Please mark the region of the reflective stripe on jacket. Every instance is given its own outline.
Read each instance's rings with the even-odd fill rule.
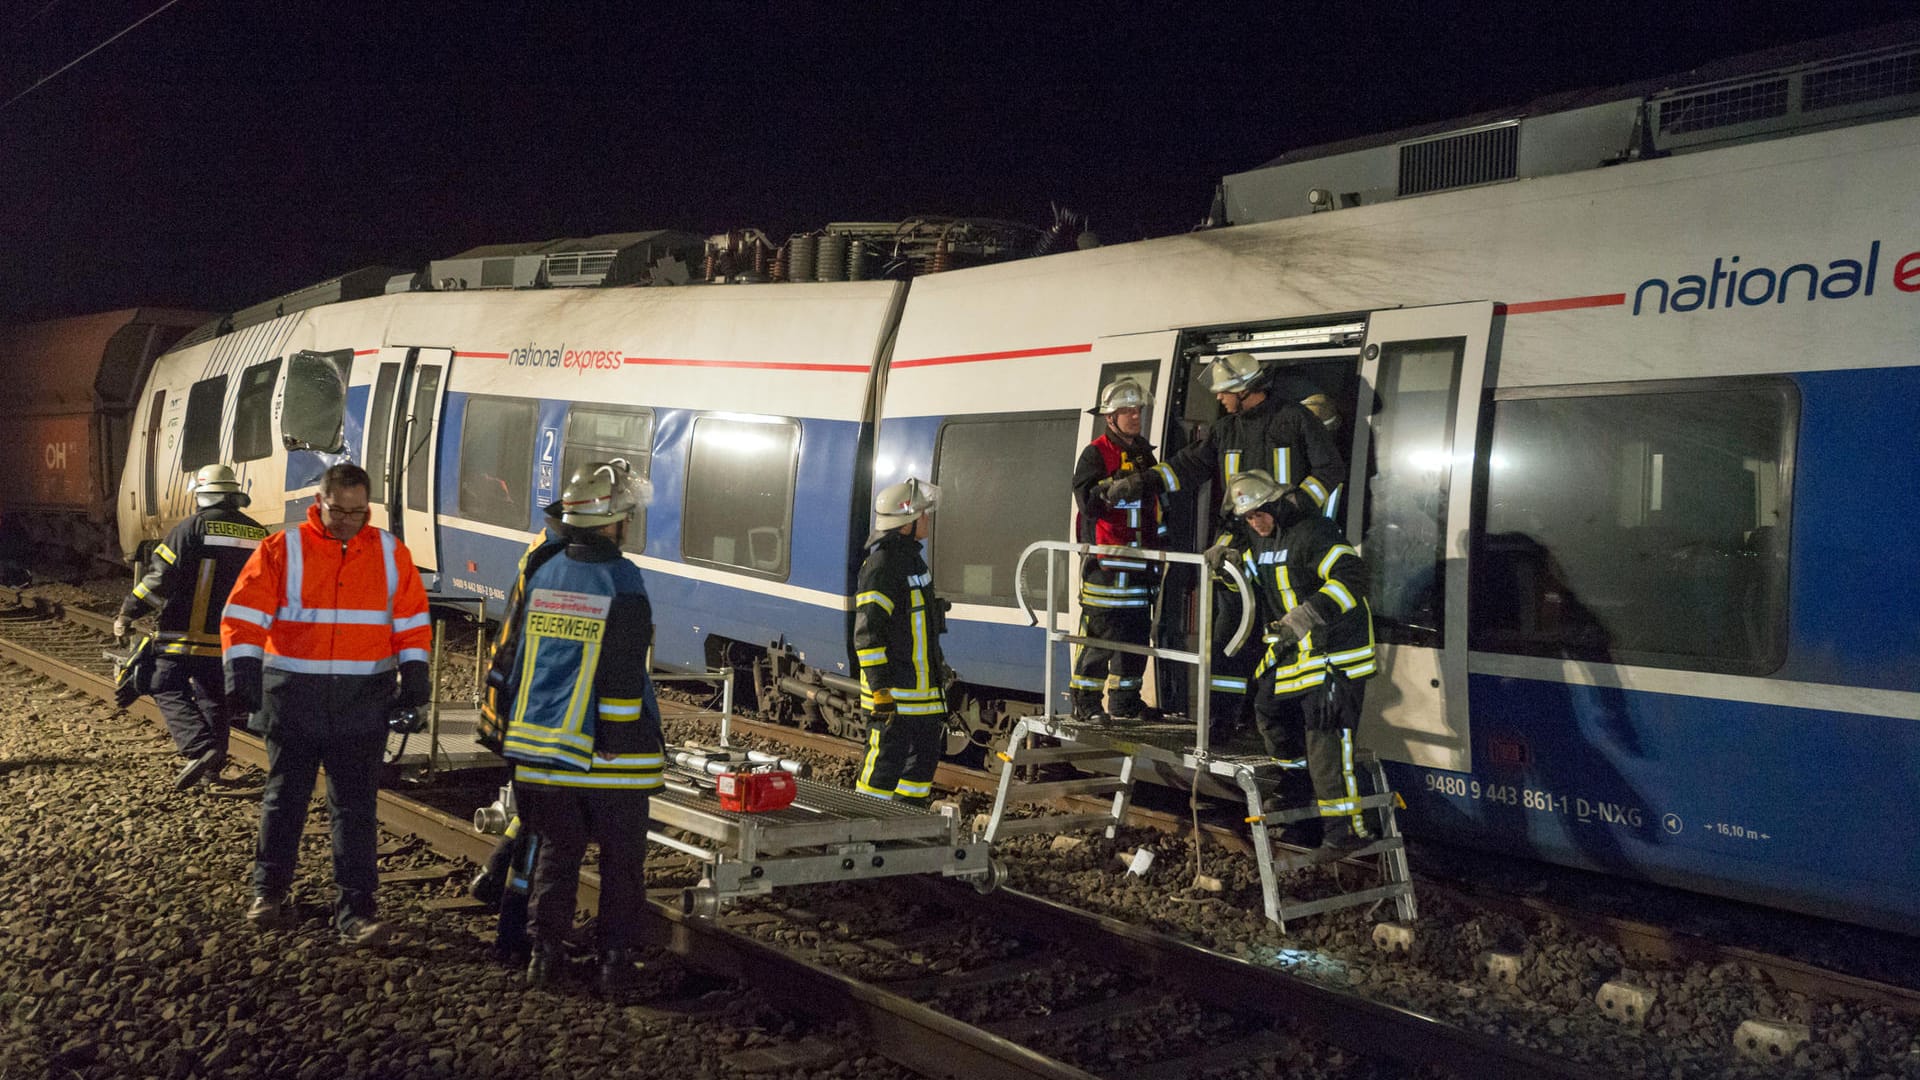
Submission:
[[[1252,538],[1242,561],[1259,597],[1261,625],[1271,624],[1298,606],[1309,605],[1325,622],[1296,644],[1282,647],[1271,633],[1265,637],[1268,645],[1255,676],[1272,675],[1275,693],[1284,697],[1323,683],[1330,664],[1351,679],[1363,679],[1375,673],[1374,633],[1367,591],[1368,571],[1362,559],[1332,522],[1317,516],[1303,518],[1266,538]]]
[[[1077,506],[1076,537],[1082,543],[1155,549],[1164,548],[1167,531],[1164,495],[1150,490],[1139,499],[1108,505],[1093,490],[1104,479],[1152,469],[1155,463],[1151,447],[1143,439],[1124,442],[1109,432],[1090,442],[1080,455],[1071,482]],[[1083,608],[1150,608],[1159,587],[1160,566],[1135,558],[1108,555],[1091,557],[1083,561],[1080,601]]]
[[[383,725],[394,698],[394,672],[400,663],[429,661],[431,642],[430,616],[425,591],[408,549],[388,532],[368,526],[344,545],[325,530],[316,504],[300,526],[268,536],[249,560],[230,594],[220,627],[227,664],[250,659],[262,663],[264,700],[261,716],[269,733],[289,722],[313,734],[344,726],[368,734]]]
[[[154,644],[162,655],[217,657],[221,656],[221,616],[229,594],[252,554],[269,532],[235,506],[223,504],[203,509],[177,525],[153,551],[148,570],[121,605],[120,613],[136,618],[152,607],[160,610]]]
[[[647,657],[653,629],[650,605],[641,573],[609,538],[593,535],[573,541],[526,576],[524,613],[509,643],[512,671],[502,696],[513,703],[504,738],[504,755],[515,763],[515,783],[602,789],[654,789],[663,785],[664,743]]]
[[[944,662],[938,638],[945,628],[944,616],[934,594],[930,574],[918,541],[897,532],[887,532],[873,543],[859,571],[855,604],[854,644],[861,675],[861,707],[871,709],[879,702],[875,692],[885,691],[901,714],[945,716],[947,710],[942,683]]]

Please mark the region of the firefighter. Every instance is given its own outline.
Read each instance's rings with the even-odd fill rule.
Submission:
[[[198,470],[192,483],[197,512],[176,526],[153,551],[147,572],[123,601],[112,629],[116,640],[125,640],[131,621],[159,607],[152,695],[186,764],[175,779],[175,789],[185,790],[216,776],[227,755],[230,727],[242,714],[228,703],[222,675],[220,621],[228,596],[247,561],[269,533],[241,509],[250,503],[231,467],[213,463]]]
[[[530,958],[531,941],[527,933],[527,914],[538,841],[516,813],[509,821],[504,836],[469,885],[469,895],[490,907],[498,906],[494,955],[507,964],[526,964]],[[515,651],[513,643],[524,616],[525,587],[528,576],[565,548],[568,542],[561,501],[555,500],[544,508],[544,529],[522,554],[508,595],[500,632],[493,644],[478,724],[477,742],[497,755],[504,752],[504,733],[513,702],[502,697]],[[617,459],[613,463],[626,468],[624,460]],[[510,785],[513,765],[508,761]]]
[[[1365,563],[1336,526],[1302,500],[1287,497],[1289,489],[1262,470],[1250,470],[1230,478],[1227,495],[1233,512],[1248,528],[1242,544],[1214,546],[1205,555],[1212,564],[1239,557],[1258,597],[1266,649],[1255,670],[1257,724],[1269,754],[1286,761],[1304,754],[1313,797],[1324,824],[1322,846],[1349,849],[1366,844],[1369,835],[1357,803],[1360,795],[1353,763],[1353,730],[1359,721],[1365,680],[1377,671]]]
[[[1252,352],[1234,352],[1215,358],[1208,370],[1210,388],[1226,412],[1208,428],[1206,434],[1145,473],[1119,480],[1109,490],[1112,498],[1131,499],[1157,493],[1199,489],[1211,480],[1218,483],[1223,493],[1229,477],[1247,469],[1261,469],[1282,480],[1301,507],[1332,516],[1338,508],[1341,478],[1346,470],[1343,455],[1323,424],[1299,404],[1271,394],[1271,375]],[[1240,617],[1238,603],[1229,579],[1216,579],[1209,712],[1217,741],[1230,740],[1242,726],[1256,658],[1248,647],[1232,657],[1223,651]],[[1214,534],[1215,542],[1232,541],[1239,532],[1239,521],[1227,512],[1224,498]]]
[[[1078,511],[1076,531],[1080,543],[1147,548],[1163,548],[1167,529],[1160,495],[1110,502],[1105,496],[1108,482],[1155,467],[1154,451],[1143,435],[1143,412],[1152,395],[1133,378],[1121,378],[1107,386],[1091,413],[1105,417],[1102,433],[1084,448],[1076,464],[1071,483]],[[1159,583],[1158,565],[1134,558],[1100,554],[1083,560],[1080,602],[1082,613],[1080,635],[1142,646],[1149,644],[1152,610]],[[1079,720],[1131,723],[1142,718],[1141,686],[1147,659],[1143,655],[1089,645],[1077,648],[1070,682],[1072,715]],[[1109,711],[1102,711],[1102,692],[1112,681]]]
[[[580,868],[589,839],[600,845],[599,988],[610,999],[631,988],[637,976],[633,951],[645,905],[644,866],[650,793],[663,785],[664,740],[647,658],[654,630],[650,603],[639,568],[623,557],[621,542],[644,493],[622,462],[595,462],[574,472],[561,499],[566,548],[527,575],[523,614],[507,647],[513,651],[500,701],[511,703],[504,739],[505,756],[514,763],[514,792],[523,826],[539,837],[530,904],[532,947],[527,979],[535,987],[555,984],[566,967],[562,944],[573,923]]]
[[[300,835],[318,768],[326,770],[336,900],[335,919],[342,943],[356,947],[378,945],[388,930],[376,917],[377,780],[392,712],[429,703],[430,614],[422,582],[407,547],[388,532],[367,526],[369,477],[359,466],[344,462],[326,469],[305,523],[269,536],[254,552],[235,585],[221,623],[228,695],[253,715],[252,729],[264,734],[269,759],[247,920],[259,929],[285,927]]]
[[[866,541],[868,553],[858,572],[855,602],[854,644],[861,675],[861,706],[867,717],[869,747],[855,788],[863,794],[924,806],[931,800],[931,782],[943,747],[947,706],[943,689],[947,674],[938,639],[945,631],[946,602],[936,599],[921,543],[930,533],[930,516],[938,501],[937,487],[911,478],[882,490],[875,501],[875,528]]]

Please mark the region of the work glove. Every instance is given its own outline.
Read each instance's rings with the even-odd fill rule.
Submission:
[[[112,625],[112,634],[116,643],[124,642],[128,635],[131,624],[131,617],[125,614],[121,614],[116,617]]]
[[[1110,506],[1139,499],[1145,494],[1147,481],[1144,473],[1136,472],[1105,480],[1101,493],[1102,500]]]
[[[1202,553],[1208,568],[1215,573],[1221,573],[1224,565],[1235,558],[1236,554],[1231,545],[1221,542],[1210,547]]]
[[[262,707],[263,701],[261,660],[250,657],[227,660],[225,675],[226,696],[229,704],[249,714],[258,713]]]
[[[897,715],[896,705],[889,694],[875,694],[875,704],[867,710],[867,719],[870,726],[888,726]]]
[[[1267,630],[1268,639],[1283,648],[1294,644],[1326,622],[1310,605],[1301,604],[1288,612],[1279,620],[1269,623]]]
[[[401,708],[416,709],[426,707],[433,699],[429,665],[422,661],[409,661],[400,664],[400,685],[397,703]]]

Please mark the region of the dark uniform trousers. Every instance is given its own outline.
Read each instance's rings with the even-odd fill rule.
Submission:
[[[1215,581],[1213,602],[1209,712],[1210,739],[1227,740],[1243,730],[1249,700],[1254,694],[1252,678],[1262,652],[1256,619],[1248,641],[1243,644],[1238,654],[1228,655],[1225,650],[1239,624],[1243,600],[1239,592]]]
[[[636,944],[638,921],[646,905],[644,868],[650,796],[645,790],[574,788],[532,783],[515,785],[516,804],[524,827],[539,838],[530,898],[531,937],[538,946],[558,948],[572,927],[577,900],[579,871],[590,839],[600,848],[599,947],[603,956],[608,950],[630,948]]]
[[[1072,694],[1077,710],[1098,710],[1102,689],[1110,673],[1117,676],[1117,684],[1109,696],[1109,705],[1113,716],[1137,717],[1143,709],[1141,690],[1147,658],[1143,655],[1084,644],[1077,651],[1073,668]],[[1144,646],[1149,644],[1152,612],[1150,607],[1096,608],[1084,607],[1081,628],[1082,636]]]
[[[209,751],[228,752],[230,727],[246,721],[244,715],[226,703],[222,662],[219,657],[176,656],[163,654],[154,660],[152,696],[163,717],[181,756],[195,760]]]
[[[326,769],[335,886],[338,892],[337,916],[375,917],[378,842],[377,807],[378,775],[386,743],[385,728],[376,731],[316,738],[267,736],[269,775],[263,793],[261,823],[253,872],[253,888],[256,895],[285,896],[295,879],[298,847],[318,769]]]
[[[1307,783],[1283,781],[1282,796],[1290,803],[1315,802],[1325,818],[1350,817],[1358,829],[1361,819],[1349,805],[1361,796],[1354,764],[1353,734],[1361,713],[1365,684],[1330,668],[1324,683],[1284,696],[1274,694],[1272,677],[1262,677],[1254,706],[1260,734],[1269,755],[1287,762],[1305,759]],[[1288,778],[1299,777],[1298,770],[1289,770]]]
[[[868,749],[859,781],[860,789],[872,789],[873,793],[890,793],[898,801],[920,804],[929,802],[931,784],[945,744],[945,709],[934,715],[897,714],[887,723],[869,722]]]

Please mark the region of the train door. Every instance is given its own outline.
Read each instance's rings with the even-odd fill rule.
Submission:
[[[1375,582],[1372,599],[1379,668],[1366,693],[1360,739],[1387,759],[1454,771],[1469,770],[1467,625],[1469,531],[1478,421],[1493,314],[1491,301],[1373,312],[1366,324],[1354,434],[1347,525],[1348,536],[1357,536]]]
[[[434,479],[439,469],[437,432],[452,355],[451,349],[423,347],[383,347],[367,415],[365,465],[372,485],[373,523],[388,529],[407,544],[418,567],[429,571],[438,569],[436,524],[438,491]]]

